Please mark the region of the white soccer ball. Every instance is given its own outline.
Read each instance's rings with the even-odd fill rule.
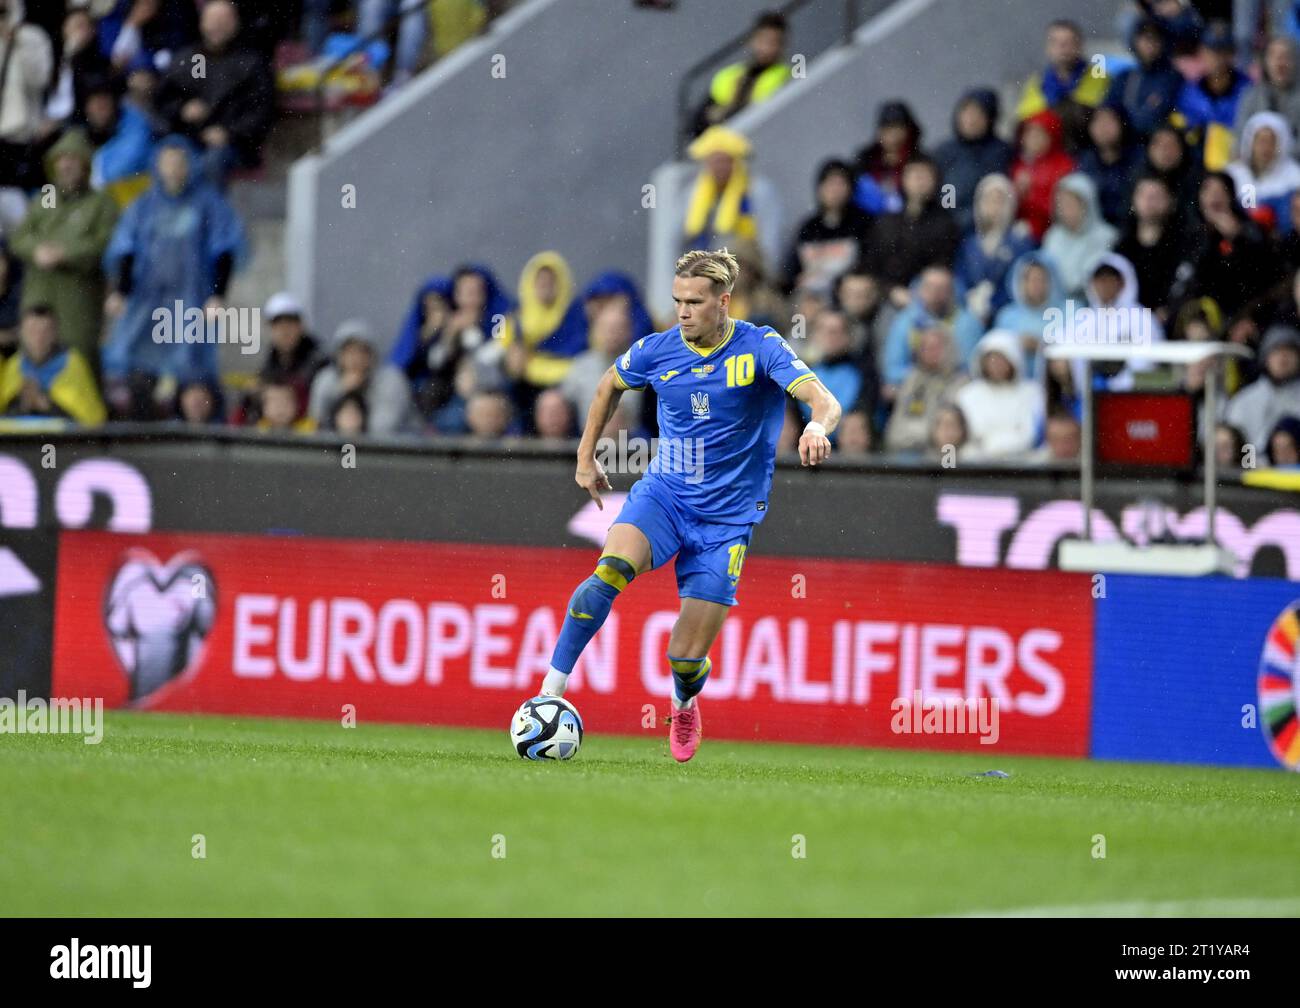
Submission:
[[[511,742],[520,757],[533,760],[567,760],[576,755],[581,744],[583,733],[582,720],[576,708],[566,700],[555,696],[539,695],[524,702],[515,713],[510,730]]]

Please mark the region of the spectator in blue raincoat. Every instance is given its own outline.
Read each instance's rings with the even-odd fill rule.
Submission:
[[[159,143],[152,186],[122,216],[105,253],[104,268],[112,288],[105,311],[114,321],[102,355],[106,391],[118,415],[148,415],[148,397],[165,405],[168,390],[186,382],[218,376],[218,338],[223,335],[204,325],[202,342],[184,342],[186,320],[193,317],[192,309],[202,310],[208,318],[223,307],[229,281],[244,252],[243,224],[225,199],[196,170],[196,152],[184,137],[170,136]]]

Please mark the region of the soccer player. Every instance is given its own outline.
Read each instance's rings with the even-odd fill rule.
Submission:
[[[711,671],[709,652],[734,598],[753,528],[765,517],[787,393],[810,405],[813,414],[798,443],[802,465],[817,465],[831,454],[828,436],[840,419],[840,405],[778,332],[728,317],[728,306],[739,268],[734,255],[724,250],[686,252],[676,264],[673,292],[678,325],[640,339],[603,375],[596,390],[578,450],[575,480],[603,510],[601,491],[613,489],[596,455],[597,440],[616,409],[622,391],[652,386],[658,398],[659,448],[643,477],[636,482],[608,534],[594,573],[576,587],[541,692],[560,697],[578,656],[604,622],[615,599],[637,575],[660,567],[676,554],[676,575],[681,606],[666,652],[674,684],[669,726],[670,750],[681,763],[695,755],[703,732],[698,697]]]

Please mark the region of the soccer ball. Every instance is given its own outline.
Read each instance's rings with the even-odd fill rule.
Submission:
[[[559,696],[539,695],[524,702],[514,715],[510,733],[512,744],[519,757],[534,760],[567,760],[576,755],[582,741],[583,729],[581,717],[573,705]]]

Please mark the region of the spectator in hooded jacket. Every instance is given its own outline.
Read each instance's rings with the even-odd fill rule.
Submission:
[[[309,394],[309,416],[319,427],[332,424],[336,404],[345,395],[358,394],[363,398],[367,420],[365,433],[375,435],[391,435],[405,430],[411,419],[411,389],[402,372],[391,364],[378,363],[375,351],[373,331],[364,320],[354,319],[341,324],[335,334],[332,361],[315,375]]]
[[[1113,80],[1104,104],[1120,107],[1127,122],[1138,138],[1145,139],[1158,126],[1166,122],[1175,108],[1185,80],[1171,62],[1167,36],[1156,19],[1145,16],[1136,22],[1130,36],[1130,46],[1136,60],[1136,65],[1119,72]]]
[[[591,345],[591,325],[607,304],[616,304],[628,313],[634,339],[639,339],[653,331],[653,324],[642,302],[635,282],[629,275],[616,271],[607,271],[596,276],[576,297],[570,298],[559,326],[543,344],[550,359],[542,369],[534,372],[537,378],[550,380],[550,384],[518,383],[514,390],[516,410],[513,415],[526,424],[531,423],[534,401],[541,389],[558,383],[574,359]],[[512,369],[509,360],[514,341],[509,335],[505,340],[507,347],[507,374]]]
[[[1009,170],[1014,154],[1010,144],[995,134],[1000,109],[996,92],[987,88],[976,88],[966,92],[957,103],[953,115],[953,136],[941,144],[934,153],[934,159],[946,184],[952,186],[958,226],[964,232],[971,228],[976,187],[980,180],[993,173],[1005,173]]]
[[[569,264],[558,251],[549,250],[536,253],[527,261],[522,271],[517,288],[518,309],[517,318],[505,356],[506,374],[535,390],[552,387],[562,380],[575,356],[588,348],[583,333],[562,333],[562,324],[574,297],[574,282]],[[535,398],[536,390],[529,398]]]
[[[140,417],[147,414],[146,395],[166,400],[172,383],[217,376],[217,344],[209,339],[199,343],[157,341],[158,309],[166,309],[177,336],[186,314],[202,310],[207,318],[225,307],[227,287],[244,251],[244,227],[227,201],[193,167],[197,158],[183,137],[168,137],[159,143],[153,187],[129,206],[118,221],[103,260],[111,288],[104,311],[114,322],[101,354],[107,394],[116,413]],[[175,317],[175,305],[182,305],[182,317]]]
[[[966,235],[958,251],[954,272],[959,285],[966,290],[966,307],[983,322],[1006,302],[1006,277],[1012,265],[1020,256],[1034,247],[1026,226],[1016,220],[1016,197],[1014,187],[1005,175],[993,173],[980,180],[976,190],[972,228]]]
[[[914,283],[910,302],[896,317],[889,330],[886,345],[883,395],[889,401],[913,362],[921,334],[925,331],[937,327],[946,329],[952,337],[959,366],[968,360],[983,329],[978,319],[960,304],[951,271],[943,266],[931,266],[922,271]]]
[[[1099,258],[1090,270],[1086,293],[1086,305],[1065,316],[1062,323],[1045,333],[1048,340],[1085,343],[1089,342],[1134,345],[1147,345],[1164,340],[1163,326],[1151,311],[1137,302],[1137,282],[1131,263],[1116,253],[1106,253]],[[1133,388],[1138,374],[1149,372],[1156,366],[1147,358],[1135,358],[1124,362],[1095,362],[1092,368],[1093,388],[1124,392]],[[1057,359],[1050,363],[1050,374],[1065,392],[1061,397],[1077,412],[1081,405],[1079,397],[1087,371],[1085,361]]]
[[[1087,284],[1089,268],[1099,255],[1111,249],[1118,237],[1116,230],[1101,218],[1096,188],[1091,179],[1081,173],[1072,173],[1061,180],[1056,189],[1054,221],[1044,237],[1042,249],[1053,260],[1067,297],[1072,298],[1081,297]]]
[[[872,218],[852,201],[854,184],[853,169],[843,160],[833,159],[823,163],[818,172],[816,190],[817,209],[800,226],[785,261],[782,289],[787,296],[797,288],[812,290],[824,295],[829,293],[835,282],[861,258],[867,247]]]
[[[1155,311],[1162,320],[1167,320],[1175,284],[1181,269],[1190,270],[1188,240],[1185,230],[1179,226],[1175,202],[1164,177],[1157,175],[1144,175],[1138,179],[1133,191],[1131,212],[1114,250],[1132,263],[1138,281],[1138,302]]]
[[[784,237],[780,196],[770,181],[752,172],[749,161],[753,148],[746,137],[726,127],[715,125],[695,139],[688,149],[688,155],[701,166],[688,197],[681,244],[683,251],[695,248],[715,248],[732,244],[737,238],[757,241],[762,249],[766,265],[773,267],[780,262]]]
[[[1260,377],[1233,396],[1224,413],[1224,420],[1241,431],[1248,442],[1261,451],[1266,445],[1269,434],[1283,416],[1300,416],[1300,331],[1288,326],[1272,326],[1265,334],[1258,353],[1263,367]]]
[[[939,195],[940,179],[933,161],[924,156],[913,158],[905,168],[903,178],[905,205],[902,211],[879,218],[874,224],[865,261],[867,268],[891,287],[891,302],[898,306],[906,303],[908,286],[924,267],[935,264],[951,267],[961,238],[952,212],[942,206]]]
[[[1102,216],[1109,224],[1120,226],[1127,214],[1129,198],[1135,173],[1143,155],[1141,147],[1133,141],[1131,133],[1123,118],[1122,110],[1113,105],[1101,105],[1093,112],[1088,125],[1088,146],[1078,155],[1078,169],[1092,179],[1098,191],[1098,205]]]
[[[1032,74],[1024,86],[1016,111],[1016,118],[1022,122],[1046,111],[1054,111],[1062,124],[1066,149],[1071,150],[1081,144],[1088,111],[1102,102],[1106,95],[1110,83],[1103,67],[1084,58],[1084,34],[1078,24],[1059,18],[1048,25],[1045,44],[1046,65],[1042,71]]]
[[[12,248],[24,261],[23,305],[46,304],[55,310],[62,340],[81,354],[97,373],[105,291],[102,258],[117,223],[118,211],[111,197],[90,187],[91,149],[83,131],[70,129],[46,152],[47,176],[54,188],[52,201],[42,192],[33,197],[24,220],[12,237]]]
[[[1022,352],[1026,359],[1026,374],[1038,378],[1043,370],[1041,350],[1049,311],[1063,312],[1065,296],[1052,261],[1040,251],[1030,251],[1021,256],[1012,267],[1007,278],[1007,292],[1009,300],[998,312],[994,320],[993,328],[1015,333],[1020,340]]]
[[[1260,63],[1261,79],[1242,94],[1237,106],[1234,123],[1234,131],[1240,138],[1247,121],[1258,112],[1269,111],[1279,113],[1287,123],[1293,139],[1300,134],[1300,77],[1297,73],[1297,40],[1287,35],[1274,35],[1265,49]]]
[[[240,22],[235,6],[227,0],[210,0],[201,11],[200,44],[180,50],[160,84],[157,102],[172,131],[188,136],[204,150],[204,168],[210,180],[221,187],[230,169],[260,164],[262,146],[275,113],[275,98],[270,69],[256,52],[242,47],[237,40]],[[197,76],[193,71],[198,57],[204,61],[205,75]]]
[[[1293,140],[1289,124],[1279,113],[1264,110],[1253,115],[1245,123],[1239,139],[1240,156],[1224,169],[1235,181],[1239,198],[1247,210],[1267,207],[1272,210],[1278,234],[1291,230],[1290,206],[1292,194],[1300,189],[1300,166],[1291,155]]]
[[[981,338],[975,349],[973,369],[977,376],[955,393],[955,402],[966,419],[968,435],[967,458],[1007,459],[1025,455],[1041,440],[1045,410],[1042,386],[1026,377],[1019,339],[1016,334],[1000,330],[993,330]]]
[[[885,450],[889,452],[922,452],[927,447],[937,411],[945,405],[965,380],[950,330],[942,326],[932,326],[918,333],[915,361],[906,371],[896,394],[884,433]]]
[[[1063,150],[1061,121],[1052,111],[1041,111],[1023,121],[1019,129],[1016,160],[1012,163],[1010,176],[1018,194],[1018,217],[1028,225],[1033,241],[1040,242],[1051,223],[1055,188],[1059,180],[1075,169],[1075,161]]]
[[[1251,84],[1250,78],[1235,66],[1235,43],[1229,28],[1224,22],[1210,22],[1201,38],[1200,55],[1205,72],[1199,79],[1185,82],[1179,97],[1177,109],[1187,127],[1200,132],[1203,165],[1209,170],[1220,170],[1227,164],[1232,154],[1234,125],[1239,101]]]
[[[471,360],[476,370],[477,386],[494,392],[506,384],[502,366],[505,349],[512,341],[514,307],[490,269],[480,264],[467,264],[459,267],[452,277],[431,276],[417,292],[389,355],[389,362],[406,375],[412,384],[420,412],[427,416],[450,400],[457,369],[464,358]]]
[[[893,100],[883,103],[878,114],[876,135],[872,141],[857,153],[855,167],[858,174],[873,185],[878,196],[883,202],[875,204],[864,200],[859,193],[858,203],[871,214],[891,211],[901,202],[903,168],[915,157],[921,154],[921,129],[909,107],[903,101]]]

